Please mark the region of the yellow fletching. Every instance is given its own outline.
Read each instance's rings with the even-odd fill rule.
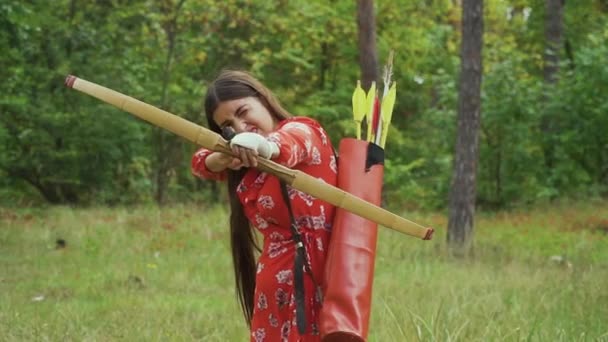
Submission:
[[[356,126],[357,135],[357,139],[360,139],[361,133],[361,123],[366,114],[366,95],[364,91],[361,86],[361,83],[358,79],[357,85],[353,93],[352,99],[353,115]]]
[[[353,102],[353,112],[355,121],[361,121],[366,113],[366,96],[364,90],[362,89],[360,81],[357,81],[357,86],[354,91],[352,100]]]
[[[382,135],[380,144],[381,148],[385,146],[388,132],[389,125],[391,120],[394,106],[396,99],[396,82],[393,83],[385,97],[382,100],[381,112],[382,122]]]
[[[376,95],[376,82],[372,81],[370,88],[367,94],[366,100],[367,116],[367,141],[373,141],[372,130],[372,125],[374,106],[374,102]]]

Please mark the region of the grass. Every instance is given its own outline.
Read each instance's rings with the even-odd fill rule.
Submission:
[[[0,341],[244,341],[249,337],[234,295],[225,210],[220,207],[176,206],[160,210],[153,207],[73,209],[68,207],[9,209],[0,209]],[[608,207],[605,202],[566,205],[478,215],[475,240],[475,258],[457,261],[447,258],[445,250],[445,215],[416,213],[403,216],[439,228],[433,242],[423,242],[382,228],[379,236],[369,341],[608,341]],[[57,239],[66,240],[66,248],[56,248]]]

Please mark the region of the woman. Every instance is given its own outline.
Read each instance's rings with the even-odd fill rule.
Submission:
[[[230,145],[237,158],[222,153],[199,149],[192,158],[192,173],[204,179],[227,180],[231,211],[230,219],[231,245],[237,293],[245,317],[251,329],[251,341],[319,341],[318,318],[322,297],[320,288],[334,213],[334,206],[297,190],[281,184],[275,176],[257,170],[257,155],[321,179],[332,185],[336,185],[337,171],[333,147],[324,129],[313,119],[302,117],[292,117],[278,102],[272,92],[249,74],[238,71],[225,71],[209,86],[205,99],[205,112],[210,129],[219,133],[230,127],[236,134],[231,140]],[[256,244],[254,228],[265,238],[261,250]],[[304,248],[297,249],[295,240],[300,237]],[[305,269],[302,283],[297,276],[300,269]],[[302,256],[304,268],[295,261],[298,255]],[[254,247],[260,251],[259,259],[255,260]],[[303,297],[299,291],[303,288]]]

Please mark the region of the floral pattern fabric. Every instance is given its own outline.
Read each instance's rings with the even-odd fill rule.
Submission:
[[[257,264],[256,287],[254,297],[254,311],[251,326],[251,341],[259,342],[264,341],[320,341],[318,319],[322,300],[318,286],[323,278],[323,273],[334,213],[334,206],[288,186],[288,193],[295,219],[301,233],[312,275],[305,273],[304,280],[307,328],[305,335],[300,335],[296,323],[296,311],[293,275],[295,255],[295,245],[291,236],[290,221],[287,207],[281,193],[279,180],[275,176],[250,168],[237,188],[237,192],[249,221],[264,237],[263,249]],[[337,175],[337,165],[333,148],[325,131],[317,122],[309,118],[298,117],[282,121],[275,132],[271,133],[267,138],[279,146],[280,153],[273,161],[291,168],[299,170],[332,185],[336,185]],[[201,149],[194,154],[192,161],[192,173],[200,178],[222,180],[226,178],[225,173],[213,173],[205,168],[205,159],[211,152],[205,149]]]

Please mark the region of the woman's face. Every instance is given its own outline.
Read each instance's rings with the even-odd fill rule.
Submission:
[[[267,108],[263,105],[257,97],[247,97],[238,99],[221,102],[213,114],[213,120],[220,128],[229,127],[233,128],[235,133],[252,132],[265,136],[274,131],[277,121],[270,113]]]

